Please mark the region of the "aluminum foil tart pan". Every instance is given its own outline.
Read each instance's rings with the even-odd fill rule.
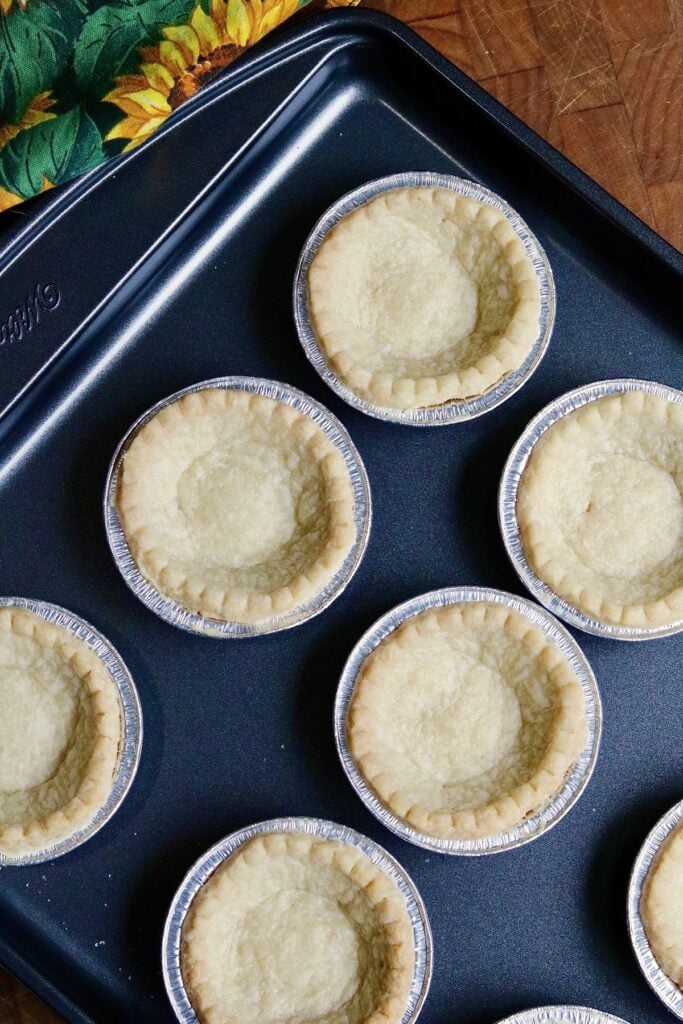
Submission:
[[[628,1024],[622,1018],[600,1011],[585,1007],[557,1005],[528,1010],[504,1019],[498,1024]]]
[[[167,994],[177,1018],[182,1024],[200,1024],[185,990],[180,963],[181,936],[184,920],[194,897],[218,866],[254,837],[270,833],[296,832],[342,842],[358,848],[379,868],[391,878],[404,897],[412,925],[415,954],[413,978],[407,1006],[400,1024],[412,1024],[418,1019],[428,992],[431,980],[433,956],[431,931],[424,904],[414,883],[401,866],[384,849],[356,831],[332,822],[306,817],[285,817],[254,824],[233,833],[209,849],[192,867],[181,884],[173,900],[167,917],[162,940],[162,968]]]
[[[615,639],[633,641],[652,639],[673,635],[683,630],[683,620],[654,628],[620,626],[600,621],[585,614],[558,595],[538,577],[528,562],[521,541],[516,511],[517,496],[520,480],[535,444],[545,431],[564,416],[584,405],[606,396],[639,390],[683,405],[683,392],[655,382],[632,379],[614,379],[589,384],[566,393],[546,406],[528,425],[514,446],[506,462],[499,487],[498,504],[499,523],[506,551],[519,577],[536,600],[570,625],[594,635]]]
[[[364,413],[382,420],[417,426],[445,425],[472,419],[494,409],[521,388],[538,366],[548,346],[555,320],[555,284],[550,263],[538,240],[516,211],[498,195],[480,184],[464,178],[430,172],[411,172],[392,175],[368,182],[343,196],[324,213],[311,231],[300,256],[294,279],[294,316],[299,339],[309,360],[327,385],[350,405]],[[406,410],[378,406],[360,397],[340,379],[329,365],[319,344],[309,316],[307,277],[311,263],[327,234],[343,217],[383,192],[406,187],[436,187],[450,190],[491,205],[502,211],[523,244],[535,268],[540,289],[541,305],[537,337],[524,363],[483,394],[430,407]]]
[[[150,610],[172,625],[190,632],[218,638],[242,638],[273,633],[299,625],[322,612],[340,595],[350,582],[363,558],[370,533],[372,514],[370,485],[363,462],[348,433],[338,419],[323,406],[296,388],[281,383],[259,378],[233,376],[213,379],[195,384],[167,397],[146,412],[133,424],[120,443],[111,462],[105,487],[104,504],[105,527],[110,548],[117,566],[129,588]],[[258,623],[225,622],[195,613],[164,595],[141,574],[128,546],[116,504],[119,477],[126,452],[141,429],[160,411],[187,394],[214,388],[238,390],[267,397],[287,405],[309,417],[326,435],[342,455],[349,473],[354,499],[354,518],[357,534],[352,548],[338,572],[316,596],[297,608]]]
[[[630,880],[627,906],[629,933],[639,966],[649,985],[664,1004],[677,1017],[683,1021],[683,992],[660,968],[651,949],[641,918],[641,901],[644,885],[649,871],[663,844],[676,828],[683,824],[683,799],[659,820],[647,837],[636,859]]]
[[[444,854],[474,856],[503,852],[524,845],[549,831],[570,809],[582,794],[591,777],[597,758],[602,726],[602,706],[597,684],[591,668],[576,641],[566,629],[544,610],[526,599],[494,589],[459,587],[436,590],[414,598],[394,608],[377,621],[356,644],[344,667],[335,700],[334,722],[337,750],[345,772],[354,790],[369,810],[390,830],[414,845]],[[448,606],[465,602],[482,602],[500,604],[523,615],[560,649],[569,662],[583,690],[588,734],[585,747],[559,793],[541,810],[512,829],[475,840],[461,840],[437,838],[421,832],[399,817],[381,801],[360,771],[350,751],[347,735],[347,717],[358,677],[365,660],[382,641],[405,621],[430,608]]]
[[[87,841],[109,821],[121,805],[131,786],[138,768],[143,736],[142,714],[138,694],[129,671],[115,648],[91,625],[64,608],[50,603],[15,597],[0,598],[0,607],[13,607],[26,609],[53,625],[62,628],[89,647],[97,656],[116,684],[120,701],[122,725],[122,736],[114,778],[108,798],[90,822],[82,829],[47,847],[19,856],[12,856],[0,853],[0,866],[19,866],[47,862],[68,853]]]

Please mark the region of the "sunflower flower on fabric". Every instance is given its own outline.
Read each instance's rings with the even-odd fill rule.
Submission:
[[[176,107],[196,93],[204,84],[238,55],[288,18],[301,5],[298,0],[212,0],[207,13],[199,2],[194,8],[187,24],[163,28],[161,41],[153,46],[139,49],[142,59],[138,74],[117,77],[115,87],[103,98],[117,106],[126,116],[111,129],[105,140],[120,139],[129,140],[123,150],[133,149],[151,135]]]
[[[12,206],[50,187],[67,182],[121,152],[144,142],[175,110],[243,52],[299,10],[313,11],[333,6],[353,6],[358,0],[0,0],[0,27],[5,44],[0,46],[0,210]]]

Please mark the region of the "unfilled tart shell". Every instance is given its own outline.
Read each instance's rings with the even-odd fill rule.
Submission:
[[[341,568],[355,541],[354,502],[349,473],[342,455],[314,420],[280,401],[238,390],[208,388],[187,394],[164,408],[142,427],[124,457],[117,498],[118,510],[126,541],[141,573],[159,592],[195,613],[223,621],[261,622],[296,609],[321,592]]]
[[[394,882],[360,850],[342,842],[303,834],[275,833],[254,837],[216,869],[193,900],[182,930],[181,969],[190,1000],[202,1024],[399,1024],[407,1006],[413,974],[414,950],[412,928],[405,901]]]
[[[312,262],[308,274],[309,317],[330,368],[358,395],[377,406],[405,410],[428,407],[481,395],[523,364],[539,334],[540,290],[534,266],[522,242],[501,210],[492,205],[443,188],[407,187],[384,192],[346,215],[326,236]]]
[[[516,508],[521,541],[528,562],[538,577],[569,604],[600,621],[626,627],[655,628],[683,619],[683,405],[639,390],[595,399],[564,416],[548,428],[534,446],[520,480]]]
[[[683,989],[683,826],[679,825],[663,843],[647,875],[641,899],[641,915],[646,934],[655,958],[662,969],[679,988]]]
[[[29,610],[9,607],[0,608],[0,690],[2,709],[0,716],[0,852],[15,858],[54,845],[89,824],[106,801],[112,788],[122,733],[121,707],[115,682],[95,654],[86,645],[59,626],[52,625]]]
[[[423,611],[406,621],[379,644],[362,665],[349,707],[347,733],[351,754],[365,779],[386,806],[420,833],[440,839],[471,840],[486,838],[511,829],[542,808],[558,793],[586,744],[587,730],[582,688],[561,650],[523,615],[494,603],[467,602]]]

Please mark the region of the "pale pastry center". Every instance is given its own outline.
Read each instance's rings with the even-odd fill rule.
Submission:
[[[296,506],[290,483],[288,467],[271,449],[266,459],[263,452],[248,452],[233,448],[214,447],[205,455],[194,460],[178,480],[178,503],[187,520],[188,528],[199,550],[210,552],[224,567],[234,569],[258,565],[291,539],[297,528]]]
[[[577,552],[584,562],[603,575],[634,579],[648,572],[666,560],[678,547],[683,530],[683,503],[676,484],[669,473],[649,462],[626,456],[614,456],[593,467],[585,497],[586,504],[573,524],[571,539]]]
[[[470,335],[476,326],[478,303],[478,289],[454,253],[448,256],[422,232],[413,230],[399,221],[391,223],[393,238],[384,240],[373,255],[371,273],[361,282],[358,309],[358,326],[364,334],[372,335],[392,357],[433,356],[448,350]]]
[[[409,757],[422,771],[446,784],[465,781],[484,775],[502,761],[515,744],[522,726],[522,718],[517,695],[500,673],[465,657],[454,658],[443,672],[441,665],[435,673],[426,667],[415,681],[416,706],[411,707],[411,721],[405,720],[404,741]]]
[[[265,899],[246,916],[240,928],[236,950],[241,992],[246,1002],[252,1004],[260,1022],[266,1024],[295,1021],[315,1021],[328,1015],[352,999],[360,983],[360,943],[355,929],[337,903],[325,897],[299,890],[285,890]]]
[[[47,656],[44,662],[33,659],[14,665],[0,664],[0,689],[3,711],[0,715],[0,794],[30,789],[43,783],[54,775],[70,744],[77,721],[79,705],[76,676],[70,681],[71,670],[62,664],[59,668],[61,678],[56,678],[55,669]]]

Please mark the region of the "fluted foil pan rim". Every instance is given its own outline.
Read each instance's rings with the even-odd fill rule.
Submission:
[[[538,367],[548,347],[555,320],[556,296],[553,272],[545,250],[524,220],[501,196],[477,182],[461,177],[426,171],[414,171],[391,175],[372,180],[346,193],[328,208],[315,224],[304,245],[296,269],[293,286],[294,317],[299,340],[308,359],[326,384],[340,397],[355,409],[380,420],[415,426],[435,426],[467,421],[493,410],[522,387]],[[502,212],[523,244],[533,264],[540,289],[541,305],[537,337],[522,365],[480,395],[416,409],[404,410],[376,405],[361,397],[342,381],[328,363],[312,326],[308,306],[308,270],[316,254],[329,232],[348,214],[382,193],[400,188],[412,188],[433,187],[447,189],[491,205]]]
[[[269,634],[296,627],[323,612],[348,586],[361,563],[368,543],[372,519],[372,503],[370,485],[363,461],[346,428],[326,407],[295,387],[268,379],[245,376],[225,376],[199,382],[177,391],[158,402],[139,417],[127,431],[114,453],[107,476],[103,503],[106,534],[113,558],[127,585],[146,607],[166,622],[187,632],[223,639],[238,639]],[[128,545],[116,504],[117,489],[123,460],[127,451],[140,430],[158,413],[184,396],[211,388],[238,390],[266,397],[290,406],[308,417],[320,427],[342,456],[349,473],[354,500],[355,541],[342,566],[320,592],[296,608],[258,623],[226,622],[193,612],[168,597],[142,575]]]
[[[671,636],[683,630],[683,620],[655,628],[621,626],[604,622],[585,614],[558,595],[537,576],[527,559],[522,545],[516,508],[519,483],[534,446],[543,434],[562,417],[591,402],[610,395],[639,391],[683,404],[683,392],[666,385],[634,378],[615,378],[591,383],[566,392],[545,406],[529,423],[511,450],[502,473],[498,495],[498,522],[507,554],[517,574],[536,601],[570,625],[592,635],[627,641],[640,641]]]
[[[409,600],[393,608],[373,624],[355,645],[343,669],[336,695],[334,711],[334,728],[337,751],[348,780],[364,804],[388,829],[414,845],[448,855],[477,856],[498,853],[519,847],[538,838],[559,822],[581,796],[592,775],[598,755],[602,723],[602,704],[596,680],[589,663],[574,637],[544,609],[524,598],[497,589],[473,587],[451,587],[432,591]],[[483,839],[469,840],[440,839],[419,831],[388,808],[369,785],[356,764],[349,747],[346,726],[348,714],[359,673],[367,658],[384,639],[407,620],[428,609],[473,601],[500,604],[523,615],[563,652],[580,683],[584,697],[588,735],[584,749],[558,794],[542,809],[514,828]]]
[[[683,799],[663,815],[647,836],[638,854],[631,874],[628,893],[627,910],[629,933],[636,958],[642,973],[655,994],[674,1015],[683,1021],[683,992],[661,968],[655,957],[646,934],[641,914],[641,900],[646,879],[655,859],[665,842],[677,827],[683,826]]]
[[[50,624],[63,629],[75,638],[83,642],[98,658],[113,680],[117,689],[121,713],[122,733],[113,781],[108,797],[88,824],[61,840],[46,847],[16,856],[0,853],[0,867],[36,865],[60,857],[79,847],[99,831],[114,815],[125,799],[135,778],[140,758],[143,734],[142,713],[138,694],[130,672],[116,648],[92,625],[70,611],[53,603],[18,597],[0,597],[0,608],[14,607],[28,610]]]
[[[193,1009],[183,981],[181,962],[182,927],[193,899],[217,867],[254,837],[271,833],[294,832],[344,842],[359,849],[394,882],[405,899],[412,926],[415,955],[413,975],[408,1003],[400,1024],[413,1024],[418,1019],[428,993],[432,973],[433,951],[431,931],[425,907],[416,885],[400,864],[382,847],[354,829],[323,819],[308,817],[282,817],[253,824],[237,830],[218,842],[202,855],[189,870],[175,894],[166,919],[162,941],[162,971],[167,994],[176,1017],[183,1024],[201,1024]]]

